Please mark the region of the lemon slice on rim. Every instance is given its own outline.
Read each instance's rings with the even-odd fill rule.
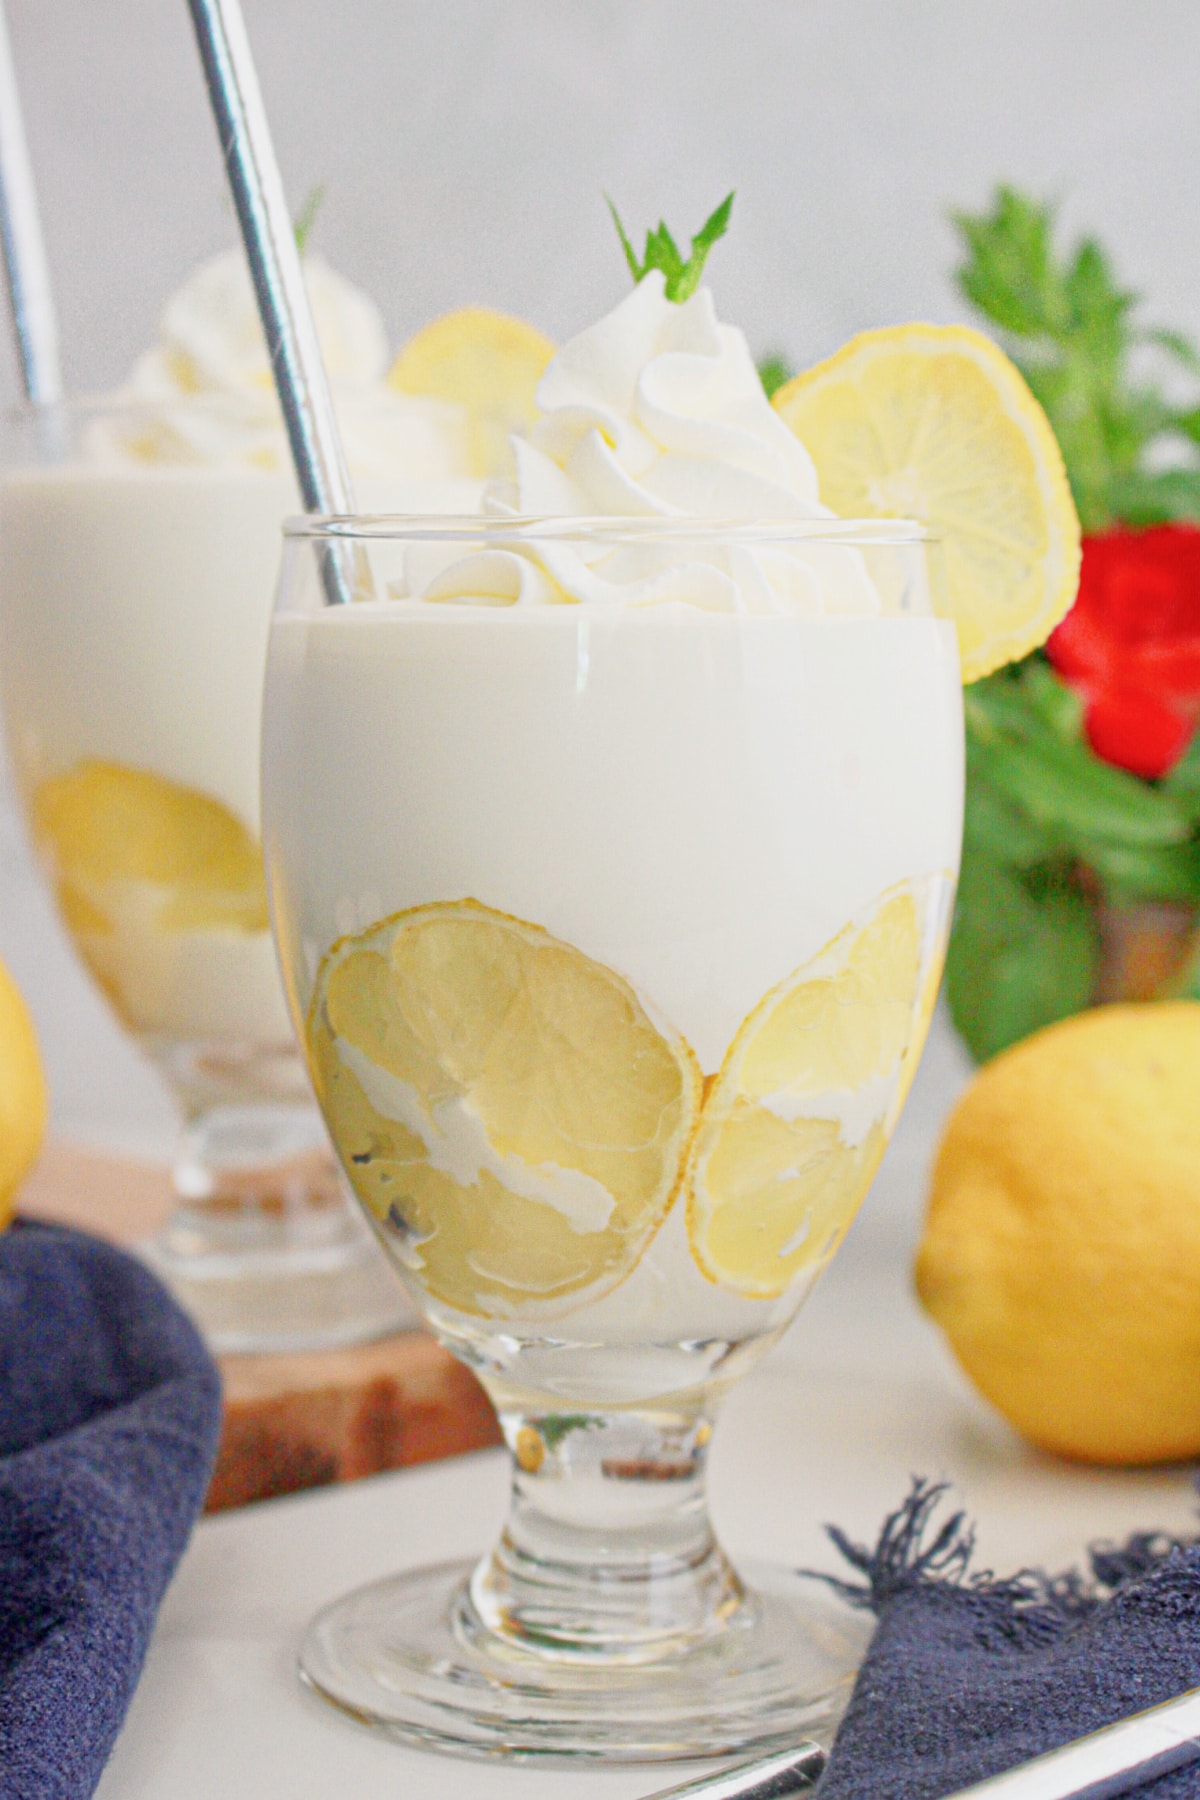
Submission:
[[[687,1176],[689,1238],[697,1263],[709,1279],[753,1298],[770,1298],[782,1293],[800,1272],[826,1262],[851,1222],[881,1159],[908,1075],[919,1053],[920,1009],[928,985],[928,883],[910,883],[888,891],[866,917],[846,927],[820,954],[773,990],[748,1017],[729,1048],[697,1129]]]
[[[497,1317],[542,1315],[609,1291],[633,1268],[675,1198],[700,1096],[700,1073],[689,1047],[654,1023],[627,981],[538,927],[466,899],[404,912],[335,944],[320,967],[307,1029],[314,1083],[351,1183],[364,1203],[390,1227],[390,1240],[428,1291],[459,1311]]]
[[[817,467],[822,501],[843,517],[906,517],[928,526],[944,546],[933,566],[935,609],[957,625],[964,681],[971,682],[1040,645],[1069,609],[1077,592],[1081,533],[1059,448],[1044,413],[1015,366],[987,337],[966,327],[916,324],[861,333],[826,361],[792,380],[774,396],[773,405],[808,449]]]
[[[389,385],[401,392],[458,403],[466,407],[470,418],[469,441],[473,475],[483,477],[506,471],[510,465],[509,433],[528,431],[538,416],[535,395],[537,384],[557,346],[527,322],[488,308],[467,306],[429,323],[399,352],[388,374]]]

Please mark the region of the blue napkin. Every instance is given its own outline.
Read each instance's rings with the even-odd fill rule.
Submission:
[[[152,1276],[132,1258],[97,1240],[57,1227],[18,1223],[0,1237],[0,1800],[81,1800],[94,1792],[136,1685],[159,1602],[201,1507],[216,1449],[220,1418],[220,1379],[193,1326]]]
[[[936,1800],[1200,1684],[1200,1545],[1153,1534],[1134,1536],[1124,1546],[1092,1549],[1089,1573],[1052,1576],[1026,1571],[1006,1581],[972,1571],[973,1537],[962,1513],[946,1514],[944,1485],[916,1482],[904,1506],[888,1520],[874,1549],[855,1545],[834,1527],[830,1535],[862,1580],[833,1583],[849,1598],[874,1610],[878,1625],[817,1795],[825,1800]],[[1200,1762],[1127,1790],[1147,1800],[1200,1800]]]

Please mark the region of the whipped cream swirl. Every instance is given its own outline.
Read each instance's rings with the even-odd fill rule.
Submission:
[[[551,362],[536,392],[541,415],[526,441],[514,438],[515,479],[490,485],[483,506],[493,516],[663,519],[728,523],[810,521],[834,516],[820,503],[813,459],[768,402],[743,333],[718,321],[711,293],[702,287],[682,305],[667,300],[662,273],[653,270],[612,312],[567,344]],[[817,542],[767,548],[685,541],[671,543],[497,545],[438,568],[436,558],[412,556],[402,593],[427,600],[499,605],[565,602],[643,605],[680,601],[716,610],[770,613],[880,612],[882,603],[858,553],[845,547]]]
[[[87,446],[93,459],[124,464],[207,464],[275,473],[291,471],[287,442],[248,270],[241,251],[230,251],[206,261],[168,302],[160,324],[158,342],[138,360],[111,413],[95,421]],[[448,403],[400,394],[386,385],[389,351],[384,322],[372,299],[315,255],[304,259],[305,279],[352,475],[361,479],[442,481],[469,477],[471,470],[466,409]]]

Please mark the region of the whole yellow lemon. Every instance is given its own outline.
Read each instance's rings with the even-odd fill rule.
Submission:
[[[44,1137],[48,1114],[48,1094],[33,1021],[22,997],[5,966],[0,961],[0,1229],[8,1223],[12,1215],[17,1187],[37,1156]]]
[[[1001,1055],[981,1071],[950,1119],[935,1165],[928,1217],[915,1271],[918,1293],[978,1389],[1028,1440],[1068,1456],[1105,1463],[1138,1464],[1200,1455],[1200,1002],[1102,1007],[1052,1026]]]

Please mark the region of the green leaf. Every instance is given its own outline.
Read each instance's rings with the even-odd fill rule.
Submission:
[[[606,201],[632,276],[635,284],[641,279],[644,271],[639,263],[634,249],[611,197],[604,195]]]
[[[601,1421],[593,1416],[584,1414],[550,1414],[542,1417],[539,1421],[540,1434],[548,1450],[554,1452],[568,1435],[578,1430],[590,1430],[600,1427]]]
[[[1042,656],[1034,654],[1014,671],[1021,690],[1038,720],[1059,737],[1077,743],[1082,737],[1083,706],[1079,696],[1061,680]]]
[[[1109,902],[1161,901],[1200,906],[1200,734],[1172,775],[1159,785],[1145,782],[1098,760],[1082,736],[1079,700],[1036,653],[1016,668],[996,673],[964,694],[967,734],[967,789],[964,835],[966,856],[980,855],[1027,882],[1035,867],[1086,865],[1099,881]],[[991,905],[987,889],[979,890],[978,905]]]
[[[1164,779],[1161,785],[1163,791],[1171,795],[1188,813],[1194,822],[1200,824],[1200,731],[1193,736],[1183,756]]]
[[[653,268],[661,270],[665,277],[667,299],[673,299],[678,285],[683,278],[685,267],[682,255],[665,223],[661,221],[656,229],[647,233],[643,271]]]
[[[668,287],[668,297],[681,303],[698,287],[709,252],[728,230],[735,192],[731,191],[712,213],[692,240],[690,256],[673,291]]]
[[[1156,471],[1137,471],[1114,476],[1109,489],[1114,517],[1129,525],[1142,528],[1162,523],[1200,518],[1200,469],[1175,468]]]
[[[657,269],[664,274],[666,298],[679,304],[690,297],[699,285],[709,252],[728,229],[734,196],[732,191],[712,213],[691,241],[691,253],[685,261],[664,221],[647,233],[643,258],[639,261],[611,198],[606,198],[628,264],[635,283],[641,280],[650,269]]]
[[[1003,669],[965,689],[962,702],[969,732],[987,742],[1006,732],[1025,740],[1049,733],[1070,742],[1081,739],[1082,707],[1079,698],[1055,673],[1041,654],[1035,653],[1022,662]]]
[[[1149,345],[1162,349],[1189,373],[1200,376],[1200,351],[1182,334],[1165,328],[1150,328],[1141,332],[1142,341]]]
[[[1168,997],[1200,1000],[1200,928],[1193,933],[1189,952],[1182,972],[1171,984]]]
[[[1081,731],[1079,701],[1039,656],[1033,656],[1016,670],[1002,672],[977,685],[964,696],[967,731],[967,802],[965,834],[1000,861],[1020,869],[1054,855],[1088,863],[1116,895],[1168,899],[1200,898],[1200,861],[1194,834],[1200,805],[1200,751],[1174,783],[1151,784],[1101,762],[1087,746]],[[1194,770],[1195,792],[1187,787],[1188,775]]]
[[[1135,356],[1152,347],[1193,377],[1200,377],[1200,353],[1179,333],[1140,325],[1134,318],[1138,296],[1121,286],[1101,244],[1085,237],[1066,255],[1055,250],[1053,208],[1007,187],[999,187],[987,212],[953,214],[966,254],[956,274],[961,291],[995,328],[1044,408],[1061,447],[1083,529],[1096,532],[1118,520],[1137,525],[1200,515],[1200,469],[1195,462],[1165,470],[1162,452],[1173,445],[1192,456],[1191,446],[1200,442],[1200,406],[1177,406],[1159,387],[1134,377]]]
[[[1193,442],[1200,441],[1200,407],[1176,411],[1171,418],[1170,429]]]
[[[1081,1009],[1092,998],[1099,952],[1098,937],[1091,909],[1064,865],[1041,865],[1020,874],[989,856],[970,852],[965,856],[946,969],[946,992],[953,1020],[976,1061],[984,1061],[1033,1032]]]
[[[1059,736],[1057,728],[1051,726],[1046,715],[1047,702],[1037,682],[1030,683],[1027,672],[1032,665],[1026,663],[1017,670],[1005,669],[966,688],[963,694],[964,716],[968,733],[968,742],[986,745],[1013,738],[1022,741],[1045,734],[1049,729]]]
[[[1079,845],[1079,857],[1102,879],[1107,899],[1116,904],[1157,901],[1200,905],[1200,845],[1194,839],[1168,848],[1136,846],[1099,839],[1089,842],[1084,838]]]
[[[775,353],[764,358],[758,365],[758,373],[767,396],[769,399],[793,378],[795,371],[783,355]]]
[[[1087,337],[1093,357],[1107,356],[1114,362],[1124,347],[1127,337],[1126,318],[1137,303],[1138,295],[1119,289],[1105,252],[1095,239],[1088,238],[1080,241],[1066,277],[1065,290],[1070,314],[1072,337]]]
[[[958,272],[959,285],[966,296],[1003,330],[1024,337],[1059,336],[1070,320],[1062,273],[1054,263],[1051,240],[1053,215],[1050,208],[1002,185],[995,192],[991,213],[975,215],[960,211],[951,215],[970,254]]]
[[[293,229],[297,247],[301,255],[305,254],[309,240],[328,191],[325,183],[315,185],[310,189],[294,222]]]
[[[976,766],[972,767],[967,787],[964,820],[964,843],[969,851],[977,851],[998,863],[1020,869],[1053,854],[1059,847],[1056,838],[996,788]]]
[[[1046,736],[1035,743],[976,744],[974,753],[987,780],[1062,843],[1109,841],[1125,847],[1166,847],[1187,841],[1191,828],[1186,813],[1173,796],[1095,758],[1083,744],[1069,744]]]

